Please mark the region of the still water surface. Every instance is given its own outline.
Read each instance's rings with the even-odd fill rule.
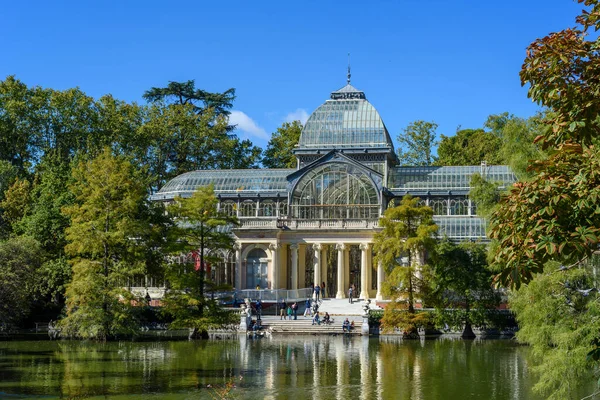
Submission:
[[[538,399],[531,392],[532,381],[526,363],[528,348],[507,340],[466,341],[444,339],[421,341],[403,341],[392,338],[302,336],[249,339],[242,336],[236,339],[186,342],[134,342],[102,343],[61,341],[57,342],[0,342],[0,398],[99,398],[122,399],[152,398],[157,399],[202,399],[221,398],[221,392],[227,384],[234,385],[227,398],[252,399],[449,399]]]

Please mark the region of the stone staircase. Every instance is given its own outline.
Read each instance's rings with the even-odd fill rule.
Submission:
[[[330,335],[343,334],[342,323],[346,317],[339,316],[334,318],[334,323],[328,324],[312,325],[312,318],[299,316],[297,320],[281,320],[276,317],[270,317],[262,319],[263,330],[272,334],[296,334],[315,335],[328,334]],[[350,322],[354,321],[355,329],[349,334],[356,335],[361,333],[362,317],[354,316],[348,316]]]

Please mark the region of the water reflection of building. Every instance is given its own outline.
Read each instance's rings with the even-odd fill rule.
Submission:
[[[331,93],[330,98],[313,112],[306,123],[294,153],[297,158],[297,167],[292,169],[228,170],[205,170],[188,172],[173,179],[151,198],[155,201],[170,202],[177,196],[188,197],[200,186],[212,184],[219,199],[219,209],[239,218],[242,225],[230,230],[236,241],[236,248],[219,253],[223,263],[210,269],[212,279],[219,283],[227,283],[239,290],[260,287],[264,289],[299,289],[316,282],[325,282],[329,295],[344,299],[350,284],[354,284],[361,298],[382,297],[379,291],[384,275],[383,266],[373,266],[372,239],[378,228],[378,220],[386,208],[394,205],[406,194],[414,195],[433,208],[440,234],[457,241],[485,239],[486,221],[477,216],[475,206],[468,197],[470,177],[476,172],[503,186],[516,180],[507,166],[401,167],[389,134],[380,115],[362,92],[351,85],[349,78],[347,86]]]

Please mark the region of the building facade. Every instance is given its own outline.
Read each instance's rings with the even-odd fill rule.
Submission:
[[[389,134],[381,117],[362,91],[355,88],[349,83],[331,94],[330,98],[312,113],[306,123],[294,153],[297,158],[297,169],[211,170],[192,171],[174,178],[151,198],[155,201],[170,202],[177,196],[189,197],[198,187],[213,184],[221,210],[237,216],[241,225],[230,230],[236,241],[236,248],[222,252],[223,265],[211,267],[211,278],[220,283],[229,283],[237,289],[298,289],[325,282],[327,297],[345,298],[350,284],[354,285],[360,298],[381,298],[381,283],[385,277],[383,265],[373,265],[372,240],[378,229],[378,220],[386,209],[408,194],[418,197],[434,210],[434,219],[439,227],[439,234],[455,241],[471,240],[486,241],[486,221],[477,215],[475,206],[469,198],[470,177],[477,173],[503,187],[517,180],[507,166],[486,166],[418,167],[401,167]]]

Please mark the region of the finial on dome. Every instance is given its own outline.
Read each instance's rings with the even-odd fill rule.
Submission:
[[[347,80],[347,84],[350,84],[351,80],[351,75],[350,58],[350,53],[348,53],[348,63]]]

